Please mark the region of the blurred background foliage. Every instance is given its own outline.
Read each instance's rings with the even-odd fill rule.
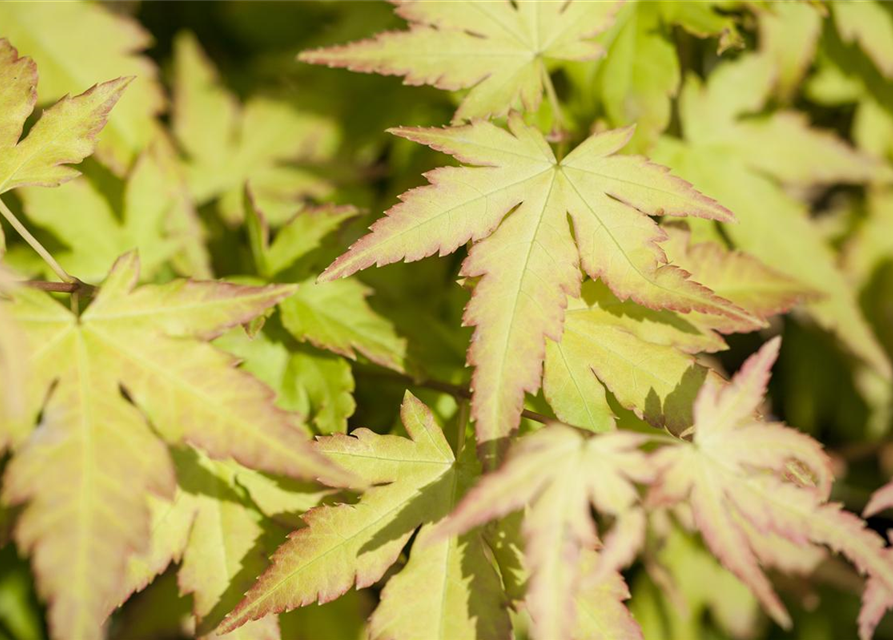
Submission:
[[[311,176],[310,200],[353,205],[362,210],[302,261],[277,277],[287,281],[319,271],[407,189],[424,183],[423,172],[446,162],[440,154],[383,132],[396,125],[437,126],[450,121],[458,99],[429,87],[404,87],[399,79],[300,64],[294,58],[301,50],[353,40],[403,25],[387,3],[341,1],[298,2],[231,1],[225,2],[118,2],[105,5],[109,11],[134,17],[152,36],[146,53],[158,67],[166,96],[176,88],[174,53],[183,33],[193,33],[229,91],[241,102],[265,97],[336,123],[334,147],[305,167]],[[698,541],[676,530],[657,553],[659,564],[638,563],[627,576],[632,592],[631,607],[649,640],[748,638],[840,639],[852,636],[860,585],[851,569],[833,560],[822,565],[814,580],[779,579],[783,594],[795,615],[795,631],[788,634],[766,622],[751,596],[705,552]],[[834,497],[858,513],[872,491],[893,477],[893,454],[888,407],[876,407],[856,383],[851,362],[836,339],[796,312],[772,328],[784,335],[782,354],[771,384],[772,415],[802,429],[825,443],[839,468]],[[447,383],[468,384],[465,351],[470,333],[458,327],[468,292],[455,284],[462,251],[449,257],[367,271],[360,276],[375,292],[368,302],[407,339],[406,370]],[[843,41],[826,19],[806,75],[770,105],[789,103],[819,125],[893,162],[893,87],[863,51]],[[893,358],[893,201],[860,187],[831,186],[802,194],[827,240],[843,256],[864,313],[888,355]],[[171,569],[116,612],[109,625],[110,638],[123,640],[191,638],[189,597],[179,597],[175,569]],[[0,551],[0,639],[40,640],[48,636],[28,565],[8,541]],[[375,605],[376,588],[349,594],[325,606],[310,606],[282,616],[282,636],[288,640],[352,640],[364,637],[364,621]],[[723,50],[717,38],[700,38],[679,27],[661,27],[688,72],[705,78],[722,60],[736,58],[740,48],[757,49],[761,26],[756,15],[775,3],[723,2],[720,10],[737,22],[741,43]],[[209,271],[218,277],[257,278],[256,255],[252,255],[249,224],[234,223],[219,199],[209,199],[197,208],[209,240]],[[351,365],[356,409],[348,423],[382,432],[401,429],[395,416],[407,381],[399,376],[389,377],[363,358]],[[594,118],[611,121],[595,90],[597,70],[572,68],[557,71],[556,85],[563,103],[585,131]],[[122,219],[125,183],[109,166],[90,159],[82,166],[89,179],[100,185],[119,223]],[[764,339],[757,334],[730,337],[731,350],[718,355],[719,367],[732,372]],[[10,261],[23,271],[39,272],[40,267],[6,229]],[[457,406],[451,396],[420,388],[419,396],[447,420]],[[58,235],[60,227],[40,228],[37,235],[51,248],[77,252]],[[69,29],[50,2],[42,19],[51,31]],[[290,348],[326,359],[322,352],[284,337]],[[272,346],[284,333],[273,318],[265,330]],[[893,639],[893,621],[886,619],[875,637]],[[881,532],[893,524],[883,513],[869,522]],[[0,539],[7,541],[9,513],[0,512]],[[83,75],[97,81],[108,79],[101,69],[83,69]],[[271,536],[270,549],[283,539],[286,529],[280,525]],[[531,409],[549,412],[541,397],[530,400]],[[171,266],[161,266],[158,280],[175,277]],[[678,134],[680,125],[674,112],[668,132]],[[160,108],[160,122],[171,126],[171,114]],[[520,613],[515,625],[521,638],[526,624]],[[295,407],[307,408],[307,397],[291,399]],[[24,198],[9,203],[17,211],[29,204]],[[87,43],[90,32],[68,34]],[[617,407],[623,421],[636,418]],[[11,36],[24,55],[31,52]],[[0,36],[12,24],[0,22]]]

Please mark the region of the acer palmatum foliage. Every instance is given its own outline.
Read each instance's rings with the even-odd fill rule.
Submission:
[[[893,499],[884,437],[891,424],[890,265],[893,261],[893,97],[893,13],[881,2],[395,1],[392,9],[372,3],[204,3],[200,39],[189,30],[193,12],[136,6],[125,14],[97,2],[0,4],[0,547],[0,636],[65,640],[183,637],[264,640],[361,637],[373,640],[611,640],[774,637],[773,623],[802,634],[821,626],[831,637],[885,637],[884,615],[893,604],[893,554],[882,536]],[[783,334],[784,345],[769,395],[767,385]],[[729,382],[725,371],[754,352]]]

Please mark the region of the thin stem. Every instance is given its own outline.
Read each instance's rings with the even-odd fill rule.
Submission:
[[[558,154],[559,162],[563,157],[565,149],[567,143],[568,129],[565,118],[552,81],[548,71],[543,64],[542,68],[543,82],[550,105],[552,109],[554,122],[553,128],[558,134],[559,141]]]
[[[460,456],[465,444],[467,425],[470,413],[470,402],[466,399],[464,399],[459,402],[457,417],[457,431],[456,454],[457,459]]]
[[[68,274],[51,255],[18,219],[2,200],[0,200],[0,211],[10,224],[19,234],[41,257],[51,268],[63,282],[72,283],[77,282],[77,279]]]
[[[30,281],[17,281],[18,285],[49,292],[77,294],[87,297],[91,297],[95,293],[96,287],[77,280],[71,283],[65,282]]]

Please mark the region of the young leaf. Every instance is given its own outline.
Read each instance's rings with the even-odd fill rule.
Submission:
[[[564,3],[520,2],[514,5],[506,0],[484,3],[468,0],[445,3],[399,0],[396,12],[410,23],[409,31],[382,33],[373,38],[346,45],[303,52],[299,57],[301,61],[358,71],[404,76],[406,84],[426,84],[448,90],[471,89],[455,114],[454,122],[504,115],[513,107],[535,112],[542,99],[544,87],[550,87],[549,68],[554,61],[594,59],[603,54],[603,49],[590,38],[610,25],[619,2],[589,2],[574,0]]]
[[[893,16],[878,3],[871,0],[863,2],[835,2],[831,4],[834,22],[842,39],[847,42],[856,42],[871,59],[879,70],[888,78],[893,78]]]
[[[646,457],[636,449],[644,438],[628,432],[615,432],[586,439],[579,431],[560,424],[554,424],[521,439],[510,449],[506,461],[498,471],[488,474],[468,493],[455,510],[437,529],[436,540],[468,531],[474,527],[529,505],[523,524],[526,564],[531,573],[526,598],[534,623],[534,637],[540,640],[556,640],[573,637],[576,621],[582,619],[574,597],[593,580],[629,563],[644,540],[644,517],[633,482],[648,482],[651,475]],[[615,527],[628,535],[613,538],[603,549],[599,566],[583,573],[581,551],[599,543],[590,513],[591,507],[616,519]]]
[[[324,283],[316,283],[311,279],[299,284],[296,292],[281,303],[282,321],[287,330],[300,340],[306,340],[318,348],[329,350],[353,360],[358,351],[375,363],[399,371],[403,371],[406,352],[406,341],[398,336],[390,322],[375,313],[365,300],[373,291],[355,279]]]
[[[117,261],[94,301],[79,318],[42,291],[22,290],[1,305],[22,326],[30,356],[25,412],[32,422],[40,412],[43,421],[16,453],[5,472],[3,498],[10,504],[27,503],[15,531],[20,548],[31,553],[42,594],[51,601],[50,618],[54,638],[98,638],[101,623],[120,591],[126,556],[145,547],[148,535],[147,493],[170,496],[174,485],[173,468],[165,448],[148,427],[146,417],[168,442],[189,441],[215,458],[232,458],[257,468],[303,478],[322,478],[334,482],[352,482],[351,477],[312,451],[292,417],[270,405],[270,390],[249,376],[232,368],[232,359],[202,342],[234,325],[247,322],[292,292],[289,286],[257,288],[218,283],[178,282],[134,289],[138,276],[138,259],[130,253]]]
[[[192,451],[177,458],[178,482],[192,493],[196,512],[187,543],[183,551],[178,580],[182,592],[192,594],[197,638],[218,638],[213,630],[228,611],[237,604],[242,594],[267,565],[266,537],[271,523],[265,522],[238,482],[238,465],[213,461]],[[278,640],[280,636],[276,616],[269,616],[224,637],[230,640]]]
[[[807,3],[779,2],[758,13],[760,42],[760,51],[773,61],[776,70],[775,87],[783,99],[790,100],[808,70],[816,52],[822,27],[822,17],[816,6]]]
[[[312,277],[298,283],[298,290],[281,304],[283,326],[298,340],[355,360],[359,352],[377,364],[403,372],[407,348],[405,339],[398,336],[390,322],[373,311],[366,301],[372,290],[354,279],[328,283],[316,283]],[[265,215],[255,202],[252,193],[246,188],[244,203],[249,228],[255,238],[253,252],[259,270],[268,277],[276,277],[293,265],[298,259],[316,247],[347,218],[357,215],[356,209],[348,206],[335,207],[325,206],[300,211],[278,232],[271,244]]]
[[[242,362],[241,367],[276,391],[276,404],[285,410],[295,411],[306,418],[318,434],[347,433],[347,420],[353,413],[356,406],[352,395],[355,385],[350,365],[345,358],[319,351],[310,346],[290,348],[262,332],[252,338],[240,329],[234,329],[215,341],[215,345],[237,356]]]
[[[457,461],[430,411],[408,392],[400,415],[411,439],[374,433],[365,429],[320,439],[314,446],[332,460],[349,467],[364,481],[372,486],[356,505],[322,506],[304,515],[306,527],[295,531],[273,557],[273,563],[217,630],[224,634],[269,614],[337,598],[356,584],[359,589],[376,583],[394,562],[414,532],[420,530],[406,567],[385,586],[378,610],[372,615],[371,626],[372,639],[420,637],[494,640],[506,637],[509,629],[499,577],[485,558],[482,539],[477,534],[429,542],[432,526],[448,514],[477,472],[474,456],[466,453]]]
[[[638,157],[613,155],[628,142],[632,129],[610,131],[590,137],[559,162],[540,132],[514,115],[509,118],[510,132],[482,120],[467,126],[444,129],[398,128],[394,133],[452,155],[475,167],[441,168],[428,174],[431,185],[410,191],[355,244],[319,277],[323,281],[344,277],[369,266],[450,253],[470,240],[475,242],[461,270],[466,277],[482,277],[465,312],[465,323],[476,327],[467,361],[475,367],[472,406],[480,445],[488,449],[513,432],[519,422],[524,393],[538,390],[546,338],[560,340],[568,297],[580,296],[580,265],[593,278],[601,278],[620,299],[631,299],[647,307],[725,314],[744,324],[755,322],[748,313],[688,279],[687,273],[669,264],[658,243],[667,237],[648,215],[691,216],[729,221],[731,213],[658,166]]]
[[[145,553],[130,558],[122,601],[149,583],[172,562],[180,563],[178,583],[182,594],[191,594],[197,637],[212,638],[214,628],[226,612],[234,606],[259,573],[266,567],[266,546],[276,526],[265,520],[242,485],[244,478],[257,474],[233,462],[213,461],[193,449],[177,448],[172,451],[177,473],[178,489],[172,501],[156,501],[153,505],[153,522],[149,549]],[[233,640],[279,640],[277,618],[271,616],[224,637]]]
[[[625,3],[618,13],[615,25],[598,39],[607,48],[607,55],[599,64],[594,81],[596,91],[602,103],[608,120],[612,126],[636,125],[636,131],[629,145],[638,150],[647,149],[670,122],[671,100],[678,90],[681,77],[676,50],[662,32],[662,13],[665,6],[689,3],[665,3],[636,1]]]
[[[93,87],[84,93],[73,98],[67,96],[45,111],[23,140],[19,140],[26,120],[32,112],[37,101],[37,65],[29,58],[20,56],[5,38],[0,40],[0,102],[3,108],[0,126],[0,194],[15,188],[29,185],[56,186],[77,176],[78,172],[65,165],[78,163],[94,152],[97,136],[105,125],[109,112],[118,101],[132,78],[120,78]]]
[[[186,156],[186,169],[191,190],[199,205],[221,196],[220,210],[228,221],[239,221],[242,217],[242,197],[244,184],[249,181],[258,203],[275,224],[288,220],[305,196],[324,196],[332,189],[329,184],[295,163],[322,161],[331,156],[338,141],[338,130],[328,118],[295,110],[287,103],[264,98],[251,99],[242,107],[220,83],[215,70],[192,34],[183,32],[175,40],[175,71],[173,131]]]
[[[893,568],[881,537],[865,528],[865,523],[827,500],[831,482],[830,461],[816,441],[784,425],[759,422],[753,417],[764,395],[771,367],[777,355],[780,340],[774,339],[748,360],[727,387],[708,380],[700,392],[695,405],[694,439],[664,448],[653,456],[659,473],[650,499],[658,505],[687,501],[707,545],[719,560],[750,588],[768,612],[781,626],[790,627],[790,617],[758,565],[772,559],[764,536],[771,534],[798,546],[822,544],[848,557],[861,572],[869,575],[863,613],[890,601],[889,594],[893,593]],[[874,625],[865,622],[860,628],[860,637],[867,640]],[[871,612],[874,623],[879,616]]]
[[[603,383],[621,404],[654,425],[678,434],[692,424],[691,405],[707,373],[689,354],[718,351],[727,348],[720,334],[751,329],[725,317],[692,311],[686,314],[643,308],[629,301],[621,302],[601,282],[584,282],[582,298],[569,300],[564,332],[560,341],[547,340],[543,385],[545,396],[558,417],[568,423],[602,432],[613,427],[613,414],[606,401]],[[692,277],[761,320],[786,311],[810,294],[803,286],[767,267],[752,257],[739,251],[730,251],[713,242],[690,244],[689,234],[675,227],[664,227],[670,239],[662,245],[671,263],[685,269]]]
[[[623,602],[631,597],[626,584],[619,573],[598,571],[599,556],[593,551],[586,549],[581,552],[581,573],[584,577],[575,599],[578,614],[573,635],[574,640],[643,640],[642,630]]]
[[[59,6],[13,2],[0,5],[0,22],[3,26],[3,35],[15,43],[23,53],[34,59],[41,71],[41,100],[57,100],[90,86],[96,78],[126,76],[134,76],[134,82],[116,110],[116,116],[109,124],[97,150],[97,157],[118,174],[123,174],[136,156],[151,140],[158,128],[155,117],[165,110],[166,102],[154,63],[140,53],[152,44],[152,38],[134,19],[99,4],[84,2],[69,2]]]

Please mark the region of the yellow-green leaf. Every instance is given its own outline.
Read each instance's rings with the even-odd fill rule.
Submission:
[[[119,174],[123,174],[136,156],[153,138],[159,126],[154,118],[166,108],[166,102],[155,65],[140,53],[152,44],[151,36],[132,18],[110,10],[100,3],[73,1],[62,3],[40,3],[12,2],[0,4],[0,22],[3,26],[2,35],[10,39],[23,54],[33,58],[41,72],[41,101],[55,101],[67,95],[81,93],[99,79],[132,75],[134,81],[116,110],[116,117],[111,120],[97,150],[97,157]]]

